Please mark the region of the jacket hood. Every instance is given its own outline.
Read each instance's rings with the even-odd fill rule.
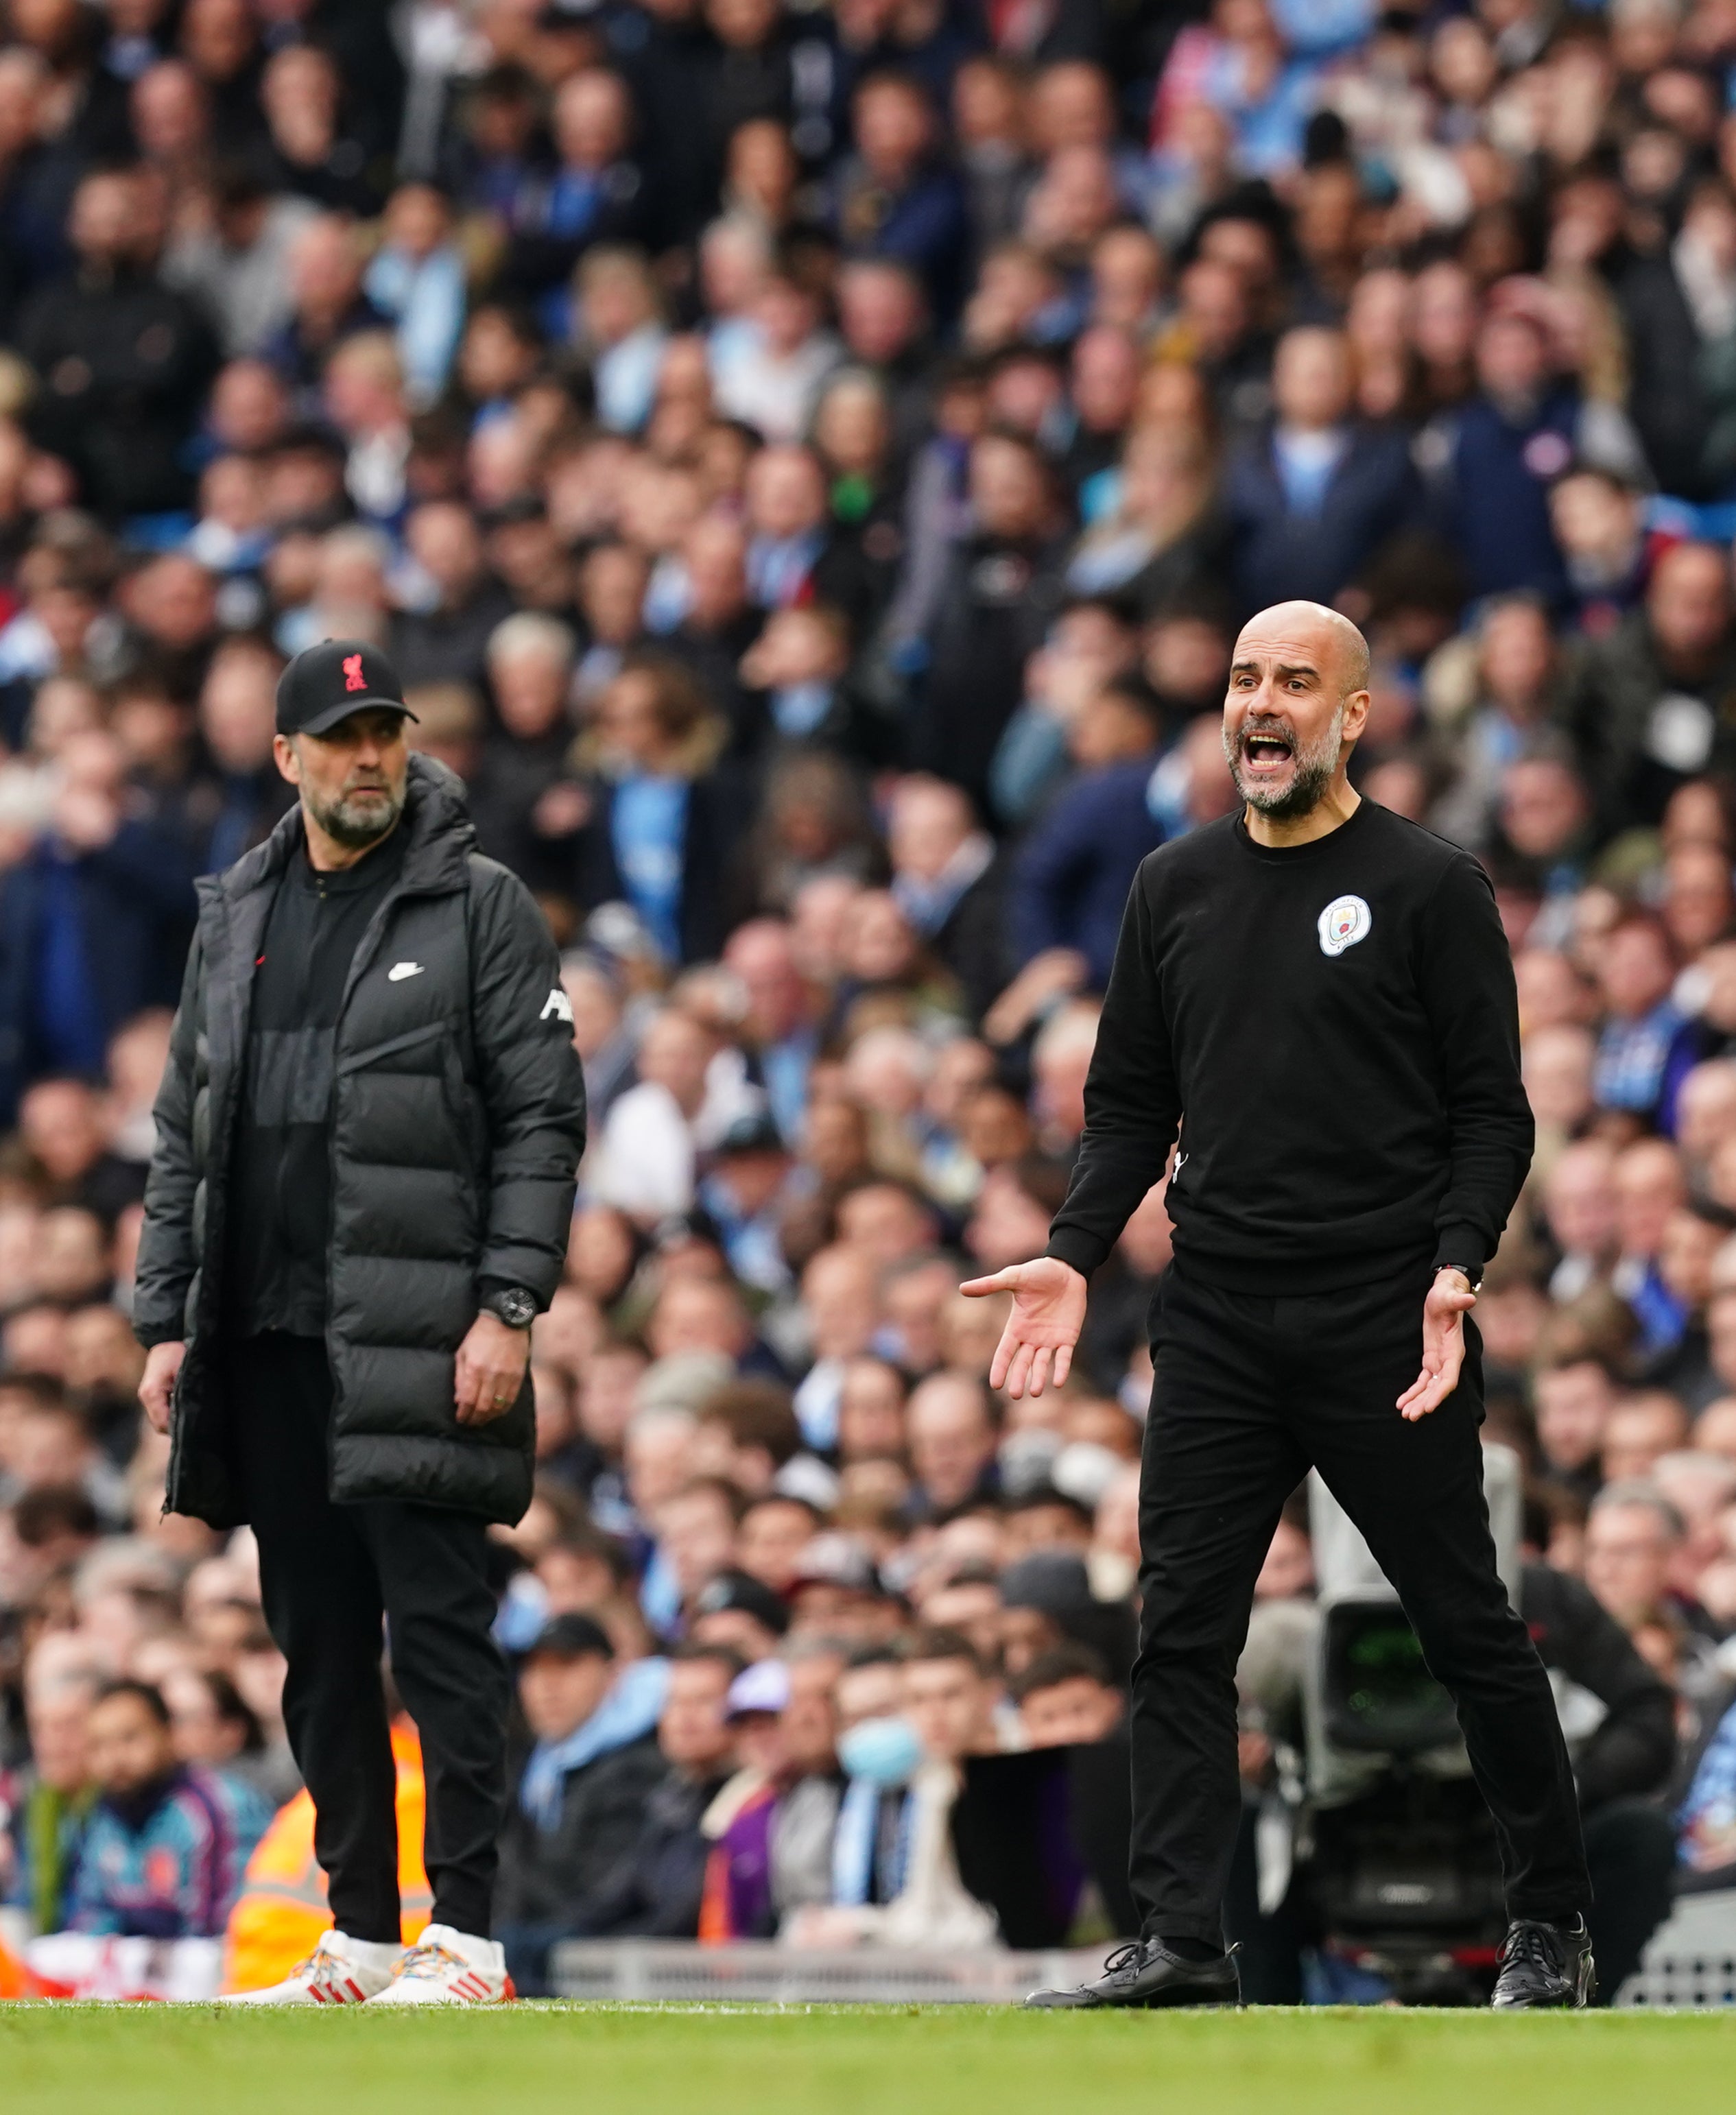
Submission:
[[[416,751],[409,757],[405,809],[398,827],[408,835],[404,870],[405,885],[420,889],[455,884],[462,879],[463,861],[477,846],[463,782],[446,764]],[[237,899],[277,877],[305,839],[302,813],[299,801],[279,821],[269,837],[220,875],[201,878],[200,891],[215,889]]]

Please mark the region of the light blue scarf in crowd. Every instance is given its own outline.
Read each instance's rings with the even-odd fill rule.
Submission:
[[[668,1686],[668,1662],[659,1657],[631,1663],[621,1670],[610,1690],[591,1716],[562,1741],[538,1742],[527,1761],[519,1791],[520,1807],[540,1830],[549,1833],[559,1824],[566,1776],[603,1755],[641,1738],[654,1728],[660,1717]]]

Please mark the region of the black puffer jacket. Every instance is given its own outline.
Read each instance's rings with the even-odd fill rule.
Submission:
[[[409,835],[401,873],[356,952],[337,1028],[331,1126],[333,1200],[326,1340],[335,1383],[330,1489],[338,1503],[406,1498],[516,1522],[530,1498],[534,1420],[529,1379],[511,1411],[484,1426],[460,1427],[453,1411],[454,1353],[476,1314],[480,1281],[527,1287],[546,1305],[560,1278],[585,1130],[583,1087],[551,938],[526,891],[507,870],[477,854],[458,780],[441,766],[414,756],[403,828]],[[222,1527],[238,1521],[220,1338],[225,1213],[255,962],[278,879],[302,842],[299,808],[228,872],[200,883],[200,916],[155,1115],[158,1133],[138,1264],[134,1324],[145,1344],[185,1337],[188,1348],[176,1392],[168,1504]]]

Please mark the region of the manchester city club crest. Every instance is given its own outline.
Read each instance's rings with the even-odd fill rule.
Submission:
[[[1371,913],[1366,902],[1357,895],[1345,895],[1334,899],[1321,912],[1316,924],[1321,952],[1330,957],[1336,957],[1365,938],[1371,928]]]

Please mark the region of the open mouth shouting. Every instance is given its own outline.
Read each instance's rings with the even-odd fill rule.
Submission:
[[[1240,768],[1250,778],[1268,781],[1281,778],[1288,772],[1295,755],[1294,733],[1284,727],[1270,724],[1243,727],[1238,744]]]

